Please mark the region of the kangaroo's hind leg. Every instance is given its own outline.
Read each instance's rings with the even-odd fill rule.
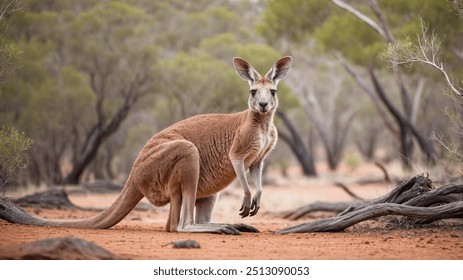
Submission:
[[[167,228],[171,231],[186,232],[224,233],[227,234],[239,234],[240,231],[229,225],[200,224],[196,224],[194,218],[194,213],[200,168],[200,162],[199,153],[196,147],[191,142],[184,140],[177,140],[169,143],[169,149],[172,153],[170,157],[176,160],[173,164],[168,184],[170,200],[170,208]]]
[[[201,198],[196,200],[196,224],[205,224],[217,226],[227,226],[232,227],[236,229],[241,232],[260,232],[257,228],[244,224],[225,224],[211,223],[212,214],[215,204],[217,200],[218,194],[213,195],[208,197]]]

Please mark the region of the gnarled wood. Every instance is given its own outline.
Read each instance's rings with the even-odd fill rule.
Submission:
[[[352,204],[337,216],[326,219],[301,224],[283,229],[277,232],[279,234],[309,232],[324,232],[341,231],[353,225],[366,220],[388,215],[399,215],[432,221],[450,218],[463,218],[463,185],[448,185],[435,189],[430,179],[423,175],[417,175],[404,182],[390,192],[374,200]],[[291,218],[297,216],[293,213],[287,217]],[[302,215],[306,215],[305,211]]]
[[[435,219],[437,216],[439,219],[454,218],[463,218],[463,201],[457,201],[448,204],[432,207],[417,207],[391,203],[384,203],[375,205],[371,205],[363,209],[334,217],[326,219],[302,224],[280,230],[277,233],[279,234],[311,232],[330,232],[341,231],[353,225],[366,220],[388,215],[400,215],[424,219]]]

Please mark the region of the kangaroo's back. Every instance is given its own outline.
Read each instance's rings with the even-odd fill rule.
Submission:
[[[229,155],[232,145],[240,130],[246,123],[246,119],[249,112],[247,110],[242,112],[230,114],[207,114],[195,116],[181,121],[157,134],[152,138],[184,139],[195,145],[199,153],[200,161],[200,172],[197,197],[199,198],[211,195],[221,190],[231,183],[236,177]]]

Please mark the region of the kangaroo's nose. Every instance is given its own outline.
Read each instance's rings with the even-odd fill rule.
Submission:
[[[264,109],[268,104],[268,102],[259,102],[259,105]]]

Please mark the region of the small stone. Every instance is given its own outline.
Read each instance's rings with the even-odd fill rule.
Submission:
[[[193,240],[181,240],[177,241],[174,241],[165,245],[165,246],[172,245],[172,247],[176,249],[185,248],[192,249],[190,248],[194,248],[198,249],[202,247],[200,245],[197,241]]]

